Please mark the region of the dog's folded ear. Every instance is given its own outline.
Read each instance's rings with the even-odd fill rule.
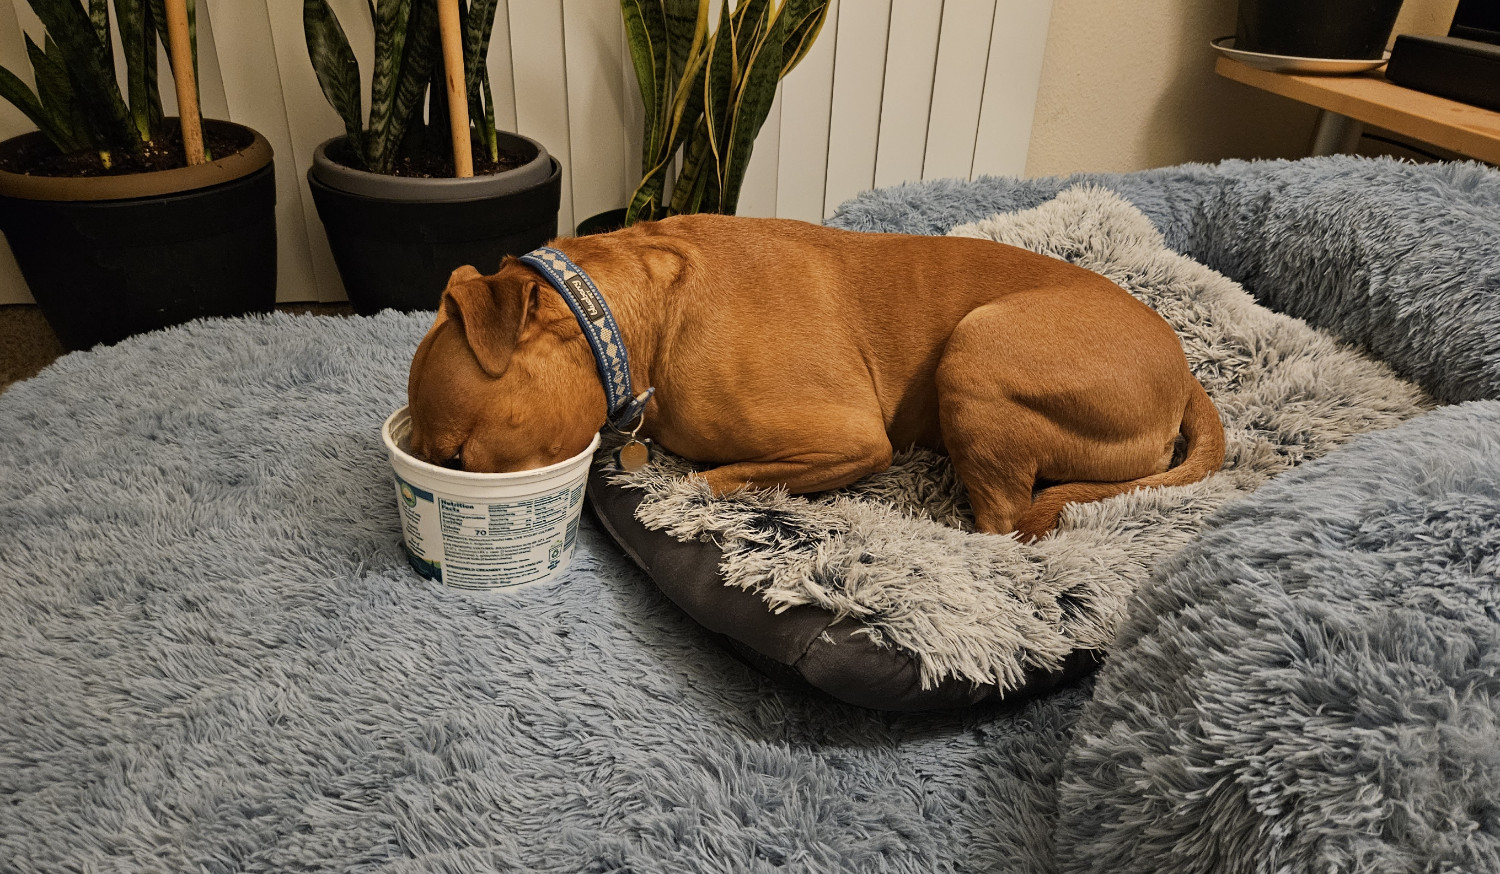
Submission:
[[[458,322],[477,361],[488,376],[499,377],[504,373],[537,302],[538,285],[535,281],[483,276],[472,267],[465,266],[454,271],[444,292],[441,305],[444,315]]]

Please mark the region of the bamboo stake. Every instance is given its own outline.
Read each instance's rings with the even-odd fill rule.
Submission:
[[[194,76],[191,41],[189,35],[186,0],[166,0],[166,22],[169,38],[169,50],[171,58],[186,160],[190,166],[207,163],[203,142],[196,83]]]
[[[473,165],[460,18],[458,0],[439,0],[438,5],[440,37],[443,55],[448,99],[448,111],[456,177],[473,177]]]

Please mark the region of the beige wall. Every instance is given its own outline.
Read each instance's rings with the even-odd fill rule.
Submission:
[[[1237,0],[1054,0],[1026,172],[1031,177],[1085,171],[1131,171],[1192,161],[1210,162],[1226,158],[1297,157],[1305,154],[1317,112],[1310,107],[1217,77],[1211,70],[1216,56],[1208,41],[1234,32]],[[1406,0],[1395,32],[1445,34],[1458,0]]]

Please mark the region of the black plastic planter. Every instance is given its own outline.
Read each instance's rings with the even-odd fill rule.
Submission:
[[[576,227],[577,236],[584,236],[612,232],[623,228],[627,214],[627,208],[617,208],[593,215],[580,222]]]
[[[1239,0],[1235,48],[1244,51],[1294,57],[1350,60],[1382,58],[1403,0]]]
[[[129,176],[88,179],[8,176],[3,185],[26,196],[0,193],[0,224],[38,306],[64,346],[77,351],[198,318],[271,311],[276,299],[275,180],[270,146],[256,134],[253,148],[208,165]],[[120,197],[121,193],[138,193],[155,188],[177,189],[152,196]],[[194,179],[230,180],[193,188]],[[205,126],[229,123],[205,120]]]
[[[323,145],[308,172],[309,184],[347,295],[356,312],[367,315],[389,308],[407,311],[436,309],[452,270],[469,264],[486,273],[495,272],[504,256],[523,254],[557,237],[562,167],[533,141],[503,132],[509,148],[528,145],[540,160],[528,173],[531,179],[490,177],[428,180],[400,179],[333,166],[325,158],[328,142]],[[465,197],[467,191],[481,192],[490,187],[511,189],[491,196]],[[391,186],[391,197],[369,196],[383,185]],[[354,193],[327,182],[360,187],[364,193]],[[421,197],[423,189],[434,192],[430,198]]]

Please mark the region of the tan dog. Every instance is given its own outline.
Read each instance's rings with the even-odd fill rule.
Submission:
[[[1189,370],[1176,334],[1160,316],[1106,278],[1060,260],[986,240],[847,232],[796,221],[693,215],[553,243],[591,276],[614,312],[626,342],[635,390],[655,386],[642,433],[675,454],[715,466],[702,474],[715,492],[782,485],[797,494],[837,488],[890,466],[893,448],[919,445],[947,450],[968,490],[980,531],[1038,537],[1054,527],[1064,503],[1098,500],[1137,488],[1193,483],[1221,467],[1225,441],[1217,410]],[[450,279],[435,323],[415,353],[409,383],[414,455],[472,471],[505,472],[542,466],[578,454],[606,422],[605,395],[589,345],[566,302],[535,270],[509,257],[494,276],[461,267]],[[1168,470],[1179,431],[1187,440],[1185,461]]]

